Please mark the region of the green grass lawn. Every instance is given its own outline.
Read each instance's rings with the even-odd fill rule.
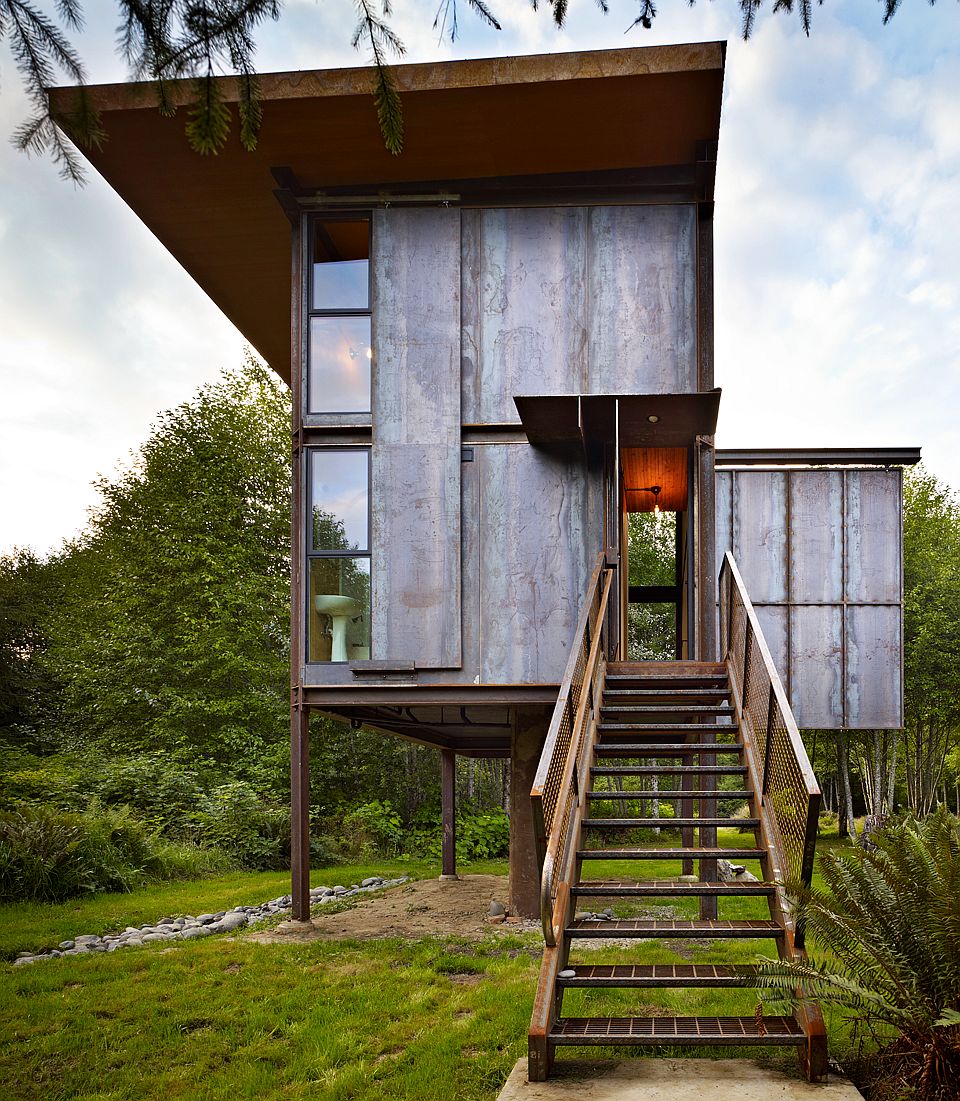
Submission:
[[[539,936],[489,936],[474,943],[454,938],[261,944],[243,934],[45,962],[20,968],[0,966],[0,1090],[4,1101],[75,1099],[256,1099],[345,1098],[493,1100],[515,1060],[524,1054],[542,944]],[[81,932],[105,932],[179,913],[195,913],[262,901],[289,891],[285,873],[236,873],[207,880],[150,887],[129,894],[96,896],[57,905],[0,906],[0,945],[5,955],[48,946]],[[670,1013],[751,1015],[758,996],[753,991],[569,991],[564,1006],[565,1015]],[[771,941],[656,941],[588,951],[590,962],[745,962],[774,949]],[[378,863],[314,871],[312,884],[351,884],[371,874],[433,876],[440,870],[431,862]],[[721,917],[767,916],[762,900],[721,900]],[[630,876],[629,868],[606,862],[587,869],[592,877]],[[653,899],[673,906],[676,917],[695,916],[695,902]],[[844,1022],[827,1018],[834,1047],[846,1043]],[[505,874],[504,861],[464,868],[469,873]],[[721,844],[750,846],[752,837],[722,830]],[[657,861],[645,869],[649,876],[676,874],[675,864]],[[599,1054],[572,1049],[560,1058]]]
[[[83,933],[102,934],[156,921],[163,917],[217,911],[240,905],[253,905],[290,893],[290,873],[278,872],[236,872],[200,880],[174,882],[146,887],[132,892],[93,894],[55,904],[32,902],[0,905],[0,960],[12,960],[20,952],[31,952],[54,947],[61,941]],[[394,861],[381,859],[369,864],[341,866],[315,870],[311,872],[311,886],[360,883],[364,878],[376,875],[392,878],[405,875],[415,878],[439,875],[439,863],[427,861]],[[487,861],[472,864],[462,870],[473,874],[507,874],[506,861]]]

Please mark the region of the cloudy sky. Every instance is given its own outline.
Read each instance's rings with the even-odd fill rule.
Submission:
[[[876,0],[829,0],[815,11],[813,35],[804,39],[797,17],[763,13],[751,42],[741,43],[734,0],[713,0],[688,9],[685,0],[662,0],[653,31],[624,33],[634,11],[628,0],[612,0],[605,18],[591,0],[578,0],[562,33],[523,0],[490,0],[504,27],[500,33],[482,27],[460,0],[460,40],[440,43],[431,25],[438,0],[395,0],[394,25],[407,45],[407,61],[421,61],[718,39],[729,40],[716,195],[717,382],[724,388],[718,446],[922,446],[930,470],[960,489],[960,52],[960,3],[908,0],[886,29]],[[241,363],[245,342],[118,198],[94,175],[81,191],[63,183],[46,159],[28,159],[2,142],[0,158],[0,554],[16,545],[47,551],[82,528],[97,474],[109,474],[146,435],[155,414],[186,399],[198,385]],[[258,61],[263,71],[348,65],[366,61],[348,46],[353,19],[351,0],[287,0],[284,17],[262,35]],[[88,0],[88,30],[79,41],[93,82],[124,79],[123,65],[111,54],[116,12],[110,0]],[[9,56],[0,45],[0,134],[8,135],[27,112]]]

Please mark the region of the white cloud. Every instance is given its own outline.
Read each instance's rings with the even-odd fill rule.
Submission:
[[[652,32],[623,33],[637,10],[632,0],[619,0],[606,18],[587,0],[572,6],[568,26],[558,33],[544,4],[537,13],[523,0],[493,2],[505,28],[499,33],[485,28],[460,0],[460,41],[438,43],[432,24],[435,4],[397,4],[396,26],[413,61],[729,38],[716,208],[717,383],[723,386],[719,445],[923,444],[933,470],[960,487],[960,450],[955,421],[960,382],[960,213],[960,4],[905,6],[885,29],[876,6],[840,0],[815,8],[813,37],[803,38],[798,19],[762,12],[757,32],[747,45],[738,40],[739,14],[732,0],[689,7],[680,0],[662,6]],[[89,484],[98,471],[107,471],[143,438],[155,413],[185,399],[197,385],[241,359],[240,336],[100,179],[78,192],[59,181],[48,161],[28,159],[0,142],[0,303],[0,548],[21,542],[48,547],[78,528],[93,497]],[[281,23],[263,28],[258,59],[265,70],[354,65],[367,60],[347,44],[356,15],[351,0],[289,0]],[[83,45],[94,81],[122,79],[122,65],[112,53],[113,3],[100,0]],[[9,133],[27,110],[9,73],[0,94],[0,132]]]

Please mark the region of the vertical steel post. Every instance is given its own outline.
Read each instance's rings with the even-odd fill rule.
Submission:
[[[456,754],[452,749],[442,748],[441,753],[441,785],[442,813],[441,878],[457,878],[456,859]]]
[[[292,880],[292,918],[297,921],[308,921],[310,917],[310,894],[309,763],[310,748],[309,735],[309,713],[295,695],[291,715],[291,858]]]

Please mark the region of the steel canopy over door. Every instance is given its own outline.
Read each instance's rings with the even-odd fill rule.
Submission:
[[[372,487],[372,658],[382,660],[412,661],[420,668],[458,668],[461,664],[460,483],[460,211],[455,209],[384,209],[374,214],[372,271],[374,324]]]
[[[735,557],[801,728],[889,729],[902,727],[902,474],[900,470],[820,468],[795,470],[718,470],[716,474],[717,510],[717,561],[728,548]]]

